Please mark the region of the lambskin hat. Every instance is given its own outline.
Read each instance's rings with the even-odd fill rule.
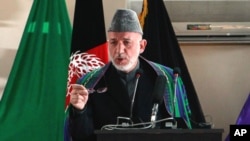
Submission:
[[[110,29],[109,27],[108,32],[136,32],[142,34],[143,34],[143,32],[137,15],[135,11],[128,9],[118,9],[115,13],[113,19],[112,18]]]

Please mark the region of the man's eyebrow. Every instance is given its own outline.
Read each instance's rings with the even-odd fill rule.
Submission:
[[[111,39],[108,40],[110,41],[118,40],[115,38],[113,38]]]
[[[123,40],[132,40],[129,38],[123,38]]]

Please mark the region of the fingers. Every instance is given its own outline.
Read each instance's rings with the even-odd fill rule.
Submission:
[[[75,105],[76,104],[85,104],[87,101],[87,97],[86,96],[78,95],[71,95],[71,96],[70,100],[71,104]]]
[[[88,94],[88,90],[82,85],[77,84],[73,84],[71,85],[72,87],[71,95],[77,95],[75,94],[83,95]]]
[[[72,86],[72,90],[70,96],[71,94],[70,98],[70,102],[75,108],[79,109],[83,109],[86,103],[87,103],[88,97],[88,92],[86,88],[83,85],[75,84],[70,85]]]
[[[86,89],[83,85],[77,84],[71,84],[72,88],[75,89]]]

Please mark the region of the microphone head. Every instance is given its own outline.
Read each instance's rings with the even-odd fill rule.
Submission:
[[[173,74],[176,75],[180,75],[181,73],[181,71],[179,67],[175,67],[173,70]]]
[[[141,68],[139,68],[136,73],[135,76],[137,78],[138,78],[142,75],[143,71]]]
[[[166,81],[166,77],[163,75],[159,75],[156,79],[153,92],[153,102],[156,103],[161,103],[163,100],[163,96],[165,91]]]

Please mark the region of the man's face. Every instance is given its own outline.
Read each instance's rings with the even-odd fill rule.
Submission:
[[[109,40],[108,42],[109,48],[109,56],[112,62],[117,69],[125,72],[129,72],[134,69],[138,61],[138,58],[140,54],[144,51],[146,44],[146,40],[143,40],[141,34],[133,32],[108,32],[108,36]]]

